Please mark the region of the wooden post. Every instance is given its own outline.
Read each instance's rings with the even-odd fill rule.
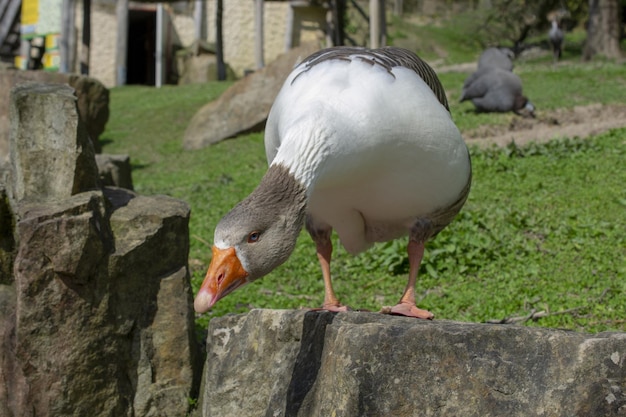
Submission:
[[[379,19],[381,29],[380,38],[380,45],[381,47],[386,46],[387,38],[386,12],[386,0],[380,0],[380,10]]]
[[[119,86],[125,85],[127,80],[127,71],[128,27],[128,0],[117,0],[116,13],[118,23],[116,45],[116,85]]]
[[[289,8],[288,6],[286,29],[285,44],[285,51],[289,51],[293,46],[294,25],[295,15],[294,5],[290,4]]]
[[[343,31],[344,25],[344,17],[346,6],[345,0],[334,0],[332,3],[332,15],[333,19],[332,28],[333,45],[338,46],[344,45],[344,35]]]
[[[75,20],[75,4],[73,0],[62,0],[61,21],[61,35],[59,47],[60,53],[60,66],[59,71],[62,73],[74,72],[74,57],[76,41],[74,28]]]
[[[223,0],[217,0],[216,15],[216,49],[217,71],[217,77],[220,82],[226,79],[225,62],[224,64],[223,45],[222,20],[223,14]]]
[[[380,0],[370,0],[369,6],[370,24],[370,48],[379,48],[380,46],[381,33],[380,20]]]
[[[395,0],[394,3],[394,7],[393,14],[396,16],[402,16],[403,12],[403,0]]]
[[[91,28],[91,0],[83,0],[83,20],[82,37],[81,35],[82,43],[80,63],[80,73],[83,75],[89,75],[90,57],[90,50]]]
[[[205,38],[203,29],[204,27],[204,0],[194,0],[194,17],[195,35],[197,40],[203,39]]]
[[[255,57],[256,69],[264,68],[264,39],[263,35],[264,27],[264,0],[255,0]]]
[[[164,13],[163,3],[158,3],[156,13],[156,37],[155,44],[156,48],[155,55],[155,87],[159,88],[162,86],[164,79],[163,60],[164,32],[164,22],[165,18]]]

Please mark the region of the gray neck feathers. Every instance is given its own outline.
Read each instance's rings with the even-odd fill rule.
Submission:
[[[255,190],[232,210],[237,211],[240,216],[244,216],[254,221],[258,221],[260,225],[272,222],[278,216],[284,217],[293,225],[293,229],[297,229],[296,234],[300,231],[304,223],[306,206],[306,188],[290,173],[288,168],[282,165],[271,165]]]

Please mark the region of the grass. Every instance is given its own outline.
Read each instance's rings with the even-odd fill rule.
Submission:
[[[471,148],[475,178],[468,202],[458,218],[428,246],[418,283],[420,306],[430,309],[440,318],[478,322],[545,311],[552,314],[527,324],[590,331],[625,330],[626,304],[622,302],[626,287],[626,170],[622,167],[626,154],[626,129],[620,129],[586,140],[571,138],[522,148],[486,149]],[[166,194],[187,201],[193,209],[190,222],[191,247],[189,260],[193,287],[197,292],[209,262],[213,230],[220,217],[256,186],[266,169],[262,133],[250,134],[190,153],[181,147],[186,124],[202,105],[220,95],[230,84],[210,83],[202,85],[156,88],[130,86],[111,89],[111,117],[102,137],[105,153],[129,153],[134,166],[133,175],[136,190],[143,194]],[[518,63],[516,69],[524,79],[525,90],[539,109],[552,109],[599,102],[613,103],[626,101],[626,69],[608,62],[587,64],[574,61],[557,67],[541,62]],[[323,286],[313,244],[304,231],[290,260],[267,277],[241,289],[220,301],[211,312],[198,318],[199,326],[205,326],[211,317],[255,308],[293,308],[319,306],[323,298]],[[376,309],[396,302],[406,283],[405,240],[384,244],[356,257],[349,256],[335,241],[336,252],[333,263],[336,290],[342,301],[356,308]],[[451,97],[452,113],[462,131],[486,124],[506,123],[513,115],[477,115],[465,104],[455,102],[466,73],[443,73],[441,79]]]

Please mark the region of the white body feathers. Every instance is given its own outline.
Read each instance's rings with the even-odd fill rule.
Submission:
[[[342,243],[349,252],[355,253],[367,249],[374,241],[386,241],[406,234],[419,218],[454,203],[468,184],[471,172],[467,148],[447,109],[439,101],[431,89],[414,70],[397,66],[388,71],[385,67],[353,57],[349,60],[328,60],[309,67],[304,63],[297,67],[287,79],[272,108],[267,123],[265,135],[266,154],[269,164],[283,164],[307,189],[308,198],[307,211],[315,224],[328,225],[337,231]]]

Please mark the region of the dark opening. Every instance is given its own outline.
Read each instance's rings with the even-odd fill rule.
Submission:
[[[155,85],[156,28],[156,11],[144,10],[129,10],[128,23],[127,76],[127,84]]]

